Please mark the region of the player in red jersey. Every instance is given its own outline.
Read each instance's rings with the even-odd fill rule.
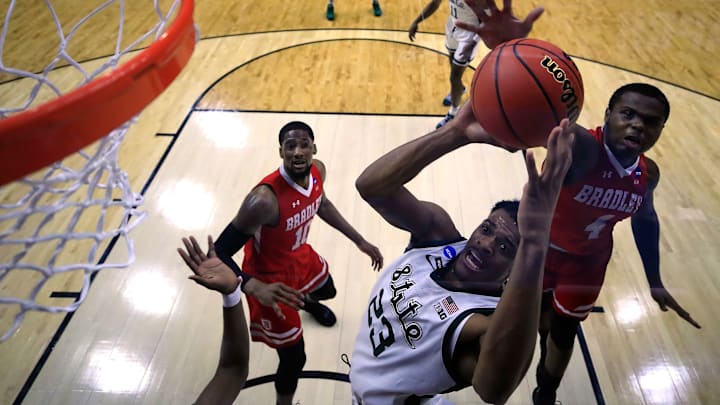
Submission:
[[[533,404],[554,404],[557,389],[570,359],[579,321],[585,320],[599,295],[613,247],[612,231],[616,223],[626,218],[631,217],[633,234],[645,271],[652,297],[664,312],[669,308],[695,327],[701,327],[676,301],[663,285],[659,270],[659,224],[653,201],[653,193],[659,181],[659,169],[656,163],[643,154],[658,141],[670,111],[669,101],[657,87],[641,83],[633,83],[619,87],[611,97],[605,115],[604,126],[589,131],[575,124],[576,139],[573,149],[573,163],[566,177],[556,208],[551,228],[550,245],[545,265],[543,309],[540,322],[541,354],[536,373],[538,385],[533,392]]]
[[[237,214],[215,242],[214,247],[217,257],[233,269],[243,280],[241,288],[245,292],[250,310],[250,335],[253,340],[263,342],[277,350],[280,359],[275,380],[277,404],[290,404],[305,360],[304,343],[300,319],[296,305],[292,305],[293,293],[297,290],[303,297],[303,306],[321,325],[332,326],[337,319],[330,309],[317,301],[333,298],[336,292],[327,264],[306,242],[310,226],[315,214],[354,242],[359,249],[370,257],[374,268],[381,269],[383,258],[378,248],[366,241],[343,217],[324,193],[325,165],[312,157],[317,152],[312,129],[305,123],[294,121],[285,125],[279,132],[280,154],[283,162],[279,169],[262,179],[245,198]],[[244,247],[244,256],[242,270],[231,257]]]

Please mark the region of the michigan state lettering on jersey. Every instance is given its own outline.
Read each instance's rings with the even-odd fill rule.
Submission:
[[[400,403],[411,394],[423,395],[445,391],[458,385],[445,366],[452,353],[460,329],[470,315],[484,309],[492,309],[496,307],[499,298],[446,290],[430,275],[436,271],[442,271],[465,245],[467,241],[463,240],[458,242],[429,247],[411,249],[384,269],[371,291],[366,318],[361,323],[353,352],[350,376],[355,397],[365,404],[391,404]],[[383,379],[383,384],[377,382],[380,375]]]
[[[415,348],[414,342],[422,337],[422,329],[419,323],[408,321],[416,316],[418,311],[423,306],[415,299],[411,298],[406,300],[405,291],[408,290],[415,284],[411,277],[413,271],[411,263],[393,272],[392,277],[392,281],[389,286],[392,293],[392,298],[390,299],[393,309],[399,320],[401,325],[401,329],[405,337],[406,342],[411,348]]]

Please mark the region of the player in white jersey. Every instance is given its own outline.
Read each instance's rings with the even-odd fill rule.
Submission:
[[[486,220],[465,241],[446,211],[434,203],[419,200],[404,186],[430,163],[449,152],[470,143],[496,143],[476,121],[467,104],[449,124],[429,134],[394,149],[368,166],[355,183],[363,198],[391,224],[410,233],[410,243],[405,253],[383,270],[372,290],[356,340],[351,361],[350,378],[354,404],[368,405],[395,405],[419,403],[449,403],[437,394],[472,385],[483,401],[503,404],[519,384],[527,370],[533,354],[539,318],[544,261],[552,215],[563,179],[571,162],[571,146],[574,136],[566,132],[569,121],[565,120],[549,134],[547,160],[538,175],[532,152],[527,153],[526,164],[529,178],[519,202],[504,201],[495,206]]]
[[[482,26],[489,20],[496,20],[488,29],[496,29],[499,19],[515,19],[525,32],[520,35],[525,37],[530,31],[534,22],[543,12],[542,8],[537,8],[530,12],[523,22],[519,20],[512,14],[511,1],[505,0],[505,5],[502,11],[498,9],[493,1],[475,0],[449,0],[449,15],[445,25],[446,45],[449,54],[450,68],[450,92],[443,100],[443,105],[450,107],[449,111],[443,119],[437,124],[436,128],[441,127],[454,118],[458,111],[465,87],[462,81],[462,77],[466,68],[474,58],[477,51],[477,46],[482,38],[490,49],[497,44],[489,44],[482,36],[463,28],[469,26],[477,27]],[[430,0],[421,13],[412,23],[408,30],[410,40],[414,41],[419,24],[433,14],[439,7],[442,0]],[[508,21],[502,21],[503,25]],[[512,35],[518,35],[515,31]]]
[[[426,405],[448,403],[436,394],[471,384],[485,402],[503,403],[524,377],[533,353],[538,324],[544,259],[552,214],[563,179],[570,165],[573,135],[565,133],[569,123],[565,120],[549,135],[547,156],[542,172],[538,175],[532,152],[527,155],[528,182],[519,203],[501,202],[466,241],[462,238],[446,211],[433,203],[418,200],[403,186],[436,158],[469,143],[496,143],[475,120],[470,107],[466,105],[450,125],[395,149],[371,164],[358,179],[357,186],[364,198],[390,223],[411,232],[410,246],[406,253],[384,270],[374,288],[367,309],[368,321],[363,323],[352,359],[351,382],[355,402],[370,405],[422,403]],[[198,399],[196,403],[231,403],[244,384],[249,353],[247,327],[240,300],[240,280],[228,266],[216,257],[212,240],[208,238],[209,251],[205,254],[193,237],[183,240],[187,251],[178,250],[194,274],[191,278],[206,287],[223,293],[224,319],[223,350],[216,374]],[[273,292],[274,300],[295,307],[302,304],[296,291],[286,288]],[[493,309],[495,313],[486,316],[485,310]]]

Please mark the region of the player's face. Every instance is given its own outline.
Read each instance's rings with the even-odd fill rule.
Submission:
[[[454,272],[463,280],[469,283],[503,283],[507,278],[519,244],[520,238],[518,227],[514,220],[506,210],[499,209],[492,212],[488,218],[472,233],[465,248],[459,254],[454,267]]]
[[[310,137],[307,131],[296,129],[288,132],[280,148],[280,154],[283,160],[284,167],[287,173],[295,179],[307,177],[310,172],[313,156],[316,151],[315,145],[313,141]]]
[[[645,96],[639,93],[627,92],[621,96],[612,109],[606,111],[605,120],[605,142],[621,163],[632,163],[639,155],[652,147],[658,139],[664,126],[664,117],[665,109],[662,103],[654,98]]]

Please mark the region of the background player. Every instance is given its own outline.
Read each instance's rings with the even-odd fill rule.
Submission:
[[[334,6],[334,0],[329,0],[326,9],[326,17],[329,21],[333,21],[335,17]],[[379,0],[373,0],[372,5],[373,9],[373,13],[376,17],[380,17],[382,14],[382,10],[379,3]]]
[[[332,326],[337,319],[330,309],[317,301],[333,298],[336,292],[327,264],[306,242],[312,220],[315,214],[355,243],[357,247],[371,258],[373,268],[380,269],[383,259],[378,249],[363,238],[343,217],[324,193],[325,165],[313,157],[317,151],[312,129],[303,122],[294,121],[284,125],[279,134],[279,152],[283,162],[279,168],[264,178],[246,197],[237,214],[215,242],[216,255],[244,279],[243,290],[246,294],[250,311],[250,330],[252,340],[260,341],[277,350],[280,359],[275,380],[278,405],[290,404],[297,385],[298,377],[306,361],[300,316],[294,308],[276,305],[277,298],[267,295],[268,288],[258,289],[256,280],[266,283],[282,283],[305,295],[303,308],[311,313],[318,322],[325,326]],[[244,246],[243,273],[231,257]]]
[[[546,252],[553,209],[565,174],[570,164],[572,135],[562,132],[569,125],[567,120],[553,130],[548,141],[548,158],[539,176],[531,152],[526,160],[529,179],[520,202],[500,202],[466,241],[458,231],[448,213],[437,204],[419,200],[404,186],[425,167],[446,153],[473,142],[494,142],[477,122],[469,109],[465,107],[451,124],[394,149],[371,164],[357,180],[357,187],[364,199],[391,224],[410,233],[410,242],[406,252],[383,271],[372,289],[366,316],[361,323],[354,347],[350,376],[354,403],[367,405],[420,403],[431,396],[434,404],[444,401],[437,394],[471,385],[485,402],[504,403],[520,382],[527,370],[533,355],[539,316],[544,257]]]
[[[492,41],[485,40],[486,45],[491,49],[499,43],[504,42],[503,38],[524,37],[530,32],[534,23],[543,12],[543,8],[537,8],[531,11],[523,21],[518,20],[512,13],[511,1],[506,0],[502,12],[497,8],[494,1],[449,0],[450,12],[445,26],[446,44],[449,53],[450,71],[450,92],[443,100],[443,105],[451,107],[445,117],[436,125],[437,129],[454,118],[457,114],[465,87],[462,81],[463,73],[476,54],[478,44],[481,38],[475,32],[467,30],[466,27],[477,27],[482,24],[492,21],[491,25],[484,31],[486,38],[492,37]],[[439,7],[442,0],[431,0],[409,27],[408,32],[410,40],[414,42],[419,23],[430,17]],[[497,32],[498,29],[511,31],[506,33]]]
[[[701,327],[676,301],[662,284],[659,268],[659,222],[654,206],[654,193],[660,178],[659,166],[644,154],[659,138],[670,111],[670,105],[665,95],[656,87],[641,83],[633,83],[622,86],[614,92],[609,101],[603,126],[590,130],[574,125],[573,130],[577,134],[573,150],[573,163],[566,177],[553,220],[545,274],[544,287],[547,292],[543,302],[543,314],[540,331],[541,341],[541,356],[537,369],[537,386],[532,395],[535,404],[553,404],[560,381],[569,362],[579,322],[587,318],[600,292],[613,248],[612,232],[616,223],[631,216],[633,236],[645,270],[652,297],[664,312],[669,308],[695,327]]]

